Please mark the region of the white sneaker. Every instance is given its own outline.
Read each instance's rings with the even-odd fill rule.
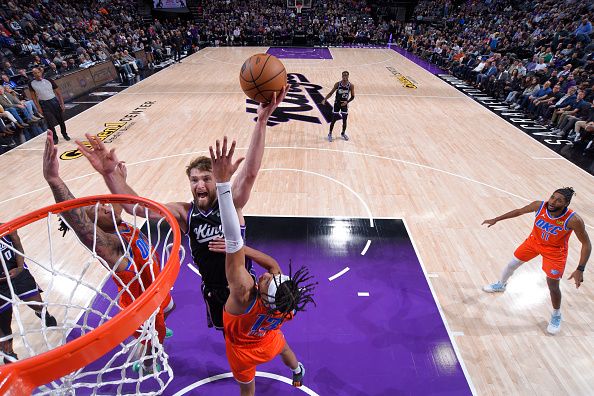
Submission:
[[[496,282],[483,287],[483,291],[489,293],[504,292],[506,288],[506,284],[503,284],[499,281]]]
[[[553,334],[551,335],[557,334],[560,330],[561,326],[562,316],[561,314],[556,315],[552,314],[549,324],[547,328],[548,333]]]

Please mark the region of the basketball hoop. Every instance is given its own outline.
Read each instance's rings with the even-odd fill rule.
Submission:
[[[296,6],[296,10],[297,14],[301,14],[303,6],[303,4],[297,3]]]
[[[64,318],[57,328],[38,324],[35,330],[26,329],[20,320],[17,297],[12,296],[13,310],[19,326],[10,337],[15,340],[22,339],[23,348],[31,356],[0,367],[0,395],[17,395],[30,394],[38,387],[41,394],[74,392],[82,388],[100,387],[106,372],[132,371],[131,351],[144,341],[144,346],[153,343],[151,360],[158,361],[163,369],[148,376],[141,368],[135,381],[140,383],[148,378],[158,381],[158,394],[166,387],[173,377],[171,369],[167,363],[167,356],[155,335],[155,317],[161,304],[167,297],[180,269],[180,247],[181,239],[179,226],[175,218],[165,206],[144,198],[125,195],[104,195],[80,198],[51,205],[15,219],[0,226],[0,238],[17,230],[26,237],[34,229],[35,242],[43,249],[43,229],[49,240],[49,249],[37,254],[42,258],[38,260],[31,248],[27,248],[27,238],[23,244],[27,254],[11,249],[15,254],[21,254],[26,261],[27,267],[36,276],[45,270],[50,278],[44,294],[44,310],[65,311]],[[147,288],[125,308],[118,306],[118,300],[106,295],[102,285],[89,284],[83,278],[101,262],[94,249],[87,248],[71,230],[67,238],[52,240],[52,233],[59,234],[52,214],[59,214],[74,209],[93,205],[97,211],[101,204],[133,204],[137,212],[141,210],[147,216],[135,216],[130,225],[136,227],[137,220],[148,220],[150,211],[152,219],[156,213],[161,217],[158,226],[165,220],[171,228],[162,239],[160,229],[156,236],[157,242],[153,246],[150,228],[148,234],[148,265],[152,265],[157,247],[162,245],[162,260],[166,262]],[[77,239],[91,259],[76,261],[82,275],[77,279],[73,276],[74,270],[61,271],[59,254],[79,256],[76,245],[65,249],[59,247]],[[51,300],[53,293],[59,295],[69,281],[76,285],[72,293],[79,292],[82,285],[97,294],[88,302],[75,305],[73,295],[55,303]],[[84,372],[84,367],[111,353],[115,354],[102,370]],[[44,351],[37,353],[28,342],[27,337],[40,337],[40,331],[45,341]],[[100,297],[112,302],[107,312],[97,310],[93,305]],[[57,347],[53,347],[48,341],[53,332],[60,332]],[[72,316],[77,309],[83,312],[74,320],[68,320],[69,308]],[[86,320],[93,314],[101,318],[95,328],[92,319]],[[127,341],[133,333],[141,333],[143,338]],[[136,385],[136,394],[145,394],[140,385]],[[80,331],[80,335],[71,340],[73,330]],[[6,268],[5,259],[1,258],[0,267]],[[100,269],[99,273],[107,279],[106,271]],[[169,374],[170,379],[166,381],[160,377]],[[118,389],[126,385],[123,377]],[[122,238],[116,225],[115,234]],[[109,269],[109,275],[114,276],[114,269]],[[13,282],[9,276],[6,282]],[[95,245],[97,240],[95,227]],[[76,327],[83,320],[83,325]],[[120,360],[115,363],[118,355]]]

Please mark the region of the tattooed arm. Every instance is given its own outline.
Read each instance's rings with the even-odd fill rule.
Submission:
[[[43,160],[43,174],[51,189],[56,202],[61,202],[73,199],[75,198],[59,175],[59,166],[57,158],[57,149],[54,145],[52,132],[48,131]],[[89,217],[84,208],[77,208],[61,213],[64,218],[83,243],[91,250],[94,244],[95,224]],[[96,252],[112,268],[119,264],[120,258],[124,255],[124,251],[118,237],[115,235],[104,232],[101,228],[97,227],[96,234]]]

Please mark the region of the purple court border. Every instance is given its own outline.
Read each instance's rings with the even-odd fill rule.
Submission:
[[[321,302],[335,294],[344,296],[346,290],[365,291],[365,282],[383,282],[382,278],[362,278],[364,264],[385,265],[386,257],[398,260],[403,266],[393,269],[405,279],[417,282],[417,286],[408,283],[395,289],[392,297],[378,294],[392,289],[384,285],[377,290],[371,290],[381,307],[393,298],[416,298],[405,303],[398,302],[395,309],[416,312],[410,319],[417,331],[404,330],[401,337],[412,337],[413,341],[396,338],[385,345],[386,335],[401,331],[397,328],[379,326],[374,333],[362,335],[357,332],[349,334],[348,326],[336,335],[338,342],[326,351],[340,353],[339,347],[349,345],[358,353],[347,352],[340,360],[332,359],[327,361],[335,370],[324,367],[326,359],[319,351],[320,346],[327,347],[315,339],[320,333],[315,322],[315,310],[305,315],[297,324],[288,323],[283,330],[293,346],[310,364],[311,369],[307,383],[312,391],[295,389],[280,383],[288,379],[281,362],[272,362],[259,368],[258,395],[303,394],[325,396],[332,394],[355,396],[388,394],[421,395],[438,393],[446,395],[476,394],[429,279],[424,264],[405,220],[386,218],[373,218],[377,221],[401,221],[407,237],[384,246],[381,238],[370,244],[381,243],[364,255],[359,244],[367,240],[366,253],[371,236],[359,235],[356,249],[349,247],[349,262],[338,256],[334,257],[320,245],[320,264],[330,256],[331,260],[322,272],[333,275],[350,263],[353,279],[338,280],[319,292]],[[172,293],[179,309],[167,321],[175,331],[174,338],[166,343],[171,365],[174,371],[174,378],[164,395],[200,394],[237,395],[237,385],[225,374],[229,371],[224,354],[224,345],[220,333],[205,328],[203,315],[204,304],[199,293],[199,279],[189,268],[190,257],[187,253],[178,280]],[[351,329],[360,330],[369,325],[368,321],[378,310],[369,304],[367,298],[347,297],[346,305],[361,307],[351,311],[350,320],[338,320],[339,327],[350,323]],[[298,245],[270,242],[261,239],[257,243],[276,248],[275,253],[281,256],[293,255]],[[440,359],[439,348],[436,355],[427,351],[435,351],[436,345],[444,345],[446,353],[446,371],[432,371],[433,359]],[[345,382],[341,375],[348,375],[354,364],[366,368],[362,377],[358,374],[352,383]],[[338,218],[360,225],[367,224],[368,218]],[[249,216],[256,218],[283,217],[306,221],[317,217]],[[395,360],[396,367],[389,364],[392,353],[402,354],[403,362]],[[110,294],[117,290],[109,280],[102,289]],[[447,344],[451,345],[456,361],[448,362]],[[110,394],[114,389],[108,386],[99,391]],[[386,385],[386,379],[391,376],[397,383]],[[306,243],[317,245],[321,242],[308,238]],[[419,313],[428,308],[425,304],[434,305],[419,318]],[[405,362],[413,355],[414,368]],[[201,383],[208,386],[198,389],[191,386]],[[320,220],[335,219],[327,216],[319,216]],[[337,308],[325,306],[327,313]],[[361,290],[357,284],[357,279],[363,281]],[[311,332],[311,336],[303,335],[303,330]],[[393,369],[398,370],[394,375],[387,374]],[[364,229],[373,230],[377,229],[364,225]],[[324,281],[318,270],[318,280]],[[352,362],[349,357],[360,356]],[[337,305],[339,317],[343,313]],[[365,383],[371,388],[360,388]],[[323,315],[323,305],[318,316]],[[345,336],[351,343],[344,343]],[[199,350],[199,354],[188,352]],[[373,385],[377,381],[384,384]],[[364,345],[358,345],[364,339]]]
[[[395,51],[407,59],[411,61],[433,74],[450,74],[435,65],[423,59],[416,55],[409,52],[398,46],[394,44],[389,43],[386,48],[391,49]]]
[[[387,45],[347,45],[327,47],[269,47],[267,53],[275,56],[281,59],[333,59],[329,48],[349,48],[372,49],[390,49],[398,53],[407,59],[433,74],[449,74],[444,70],[412,53],[409,52],[397,45],[389,42]],[[305,51],[314,51],[310,54]]]
[[[267,51],[267,53],[275,56],[280,59],[318,59],[322,60],[329,59],[333,59],[332,55],[329,49],[325,47],[270,47]]]

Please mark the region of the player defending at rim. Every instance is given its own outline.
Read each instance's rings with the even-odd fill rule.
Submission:
[[[535,201],[525,207],[511,211],[493,219],[486,220],[481,224],[487,224],[489,228],[502,220],[516,217],[528,213],[535,213],[535,219],[533,229],[529,236],[516,250],[513,258],[504,269],[500,280],[483,288],[484,291],[491,293],[505,291],[507,282],[515,270],[523,264],[539,255],[542,255],[542,268],[545,273],[554,311],[547,329],[550,334],[557,334],[560,330],[562,316],[560,311],[561,301],[561,293],[559,285],[564,271],[568,254],[568,241],[573,230],[581,244],[581,253],[577,269],[567,278],[574,280],[577,289],[583,281],[583,273],[592,249],[591,243],[585,228],[584,220],[568,207],[574,194],[573,188],[568,187],[556,190],[547,201]]]
[[[188,235],[193,259],[202,276],[201,290],[206,305],[207,325],[223,331],[223,307],[229,294],[229,290],[225,270],[225,255],[220,253],[220,240],[223,236],[215,184],[212,172],[211,158],[204,156],[193,159],[186,169],[193,197],[192,202],[170,202],[165,205],[176,218],[182,231]],[[261,104],[257,111],[258,118],[252,134],[244,165],[239,171],[233,183],[234,203],[245,233],[245,221],[242,214],[242,209],[247,203],[261,165],[265,144],[266,124],[270,116],[283,100],[289,88],[288,84],[277,97],[275,93],[270,104]],[[104,144],[95,136],[87,135],[90,148],[77,141],[79,149],[92,165],[103,177],[110,191],[115,194],[139,195],[127,184],[123,164],[117,159],[114,149],[108,151]],[[251,271],[251,260],[255,261],[269,272],[279,272],[278,264],[271,257],[246,246],[245,251],[247,257],[246,266]],[[125,210],[132,214],[134,206],[125,204]]]
[[[118,289],[120,297],[119,302],[123,309],[127,307],[149,287],[160,272],[160,260],[159,256],[144,234],[132,225],[125,222],[121,219],[122,205],[109,205],[91,206],[66,211],[61,214],[85,246],[92,250],[95,245],[96,254],[105,262],[101,263],[113,270],[112,278]],[[54,144],[52,132],[48,130],[43,160],[43,174],[51,189],[56,202],[71,200],[75,198],[59,175],[59,164],[57,158],[57,149]],[[159,341],[162,345],[165,338],[170,336],[170,331],[165,326],[165,318],[171,313],[175,306],[169,294],[163,302],[156,316],[155,327],[157,331]],[[153,359],[142,357],[145,373],[153,370]],[[134,371],[140,371],[140,363],[136,362],[133,366]],[[146,353],[150,354],[151,349],[149,345],[144,348]],[[133,336],[137,337],[141,334],[136,331]],[[119,234],[126,243],[124,244],[120,239]],[[95,215],[97,226],[95,231]]]
[[[307,283],[312,279],[304,266],[292,276],[266,273],[256,281],[245,268],[245,256],[238,214],[234,205],[232,189],[230,180],[243,158],[233,161],[235,141],[231,145],[228,153],[226,136],[221,147],[220,142],[216,140],[216,156],[211,145],[210,152],[220,209],[222,225],[226,244],[226,259],[225,264],[230,293],[224,308],[224,318],[226,353],[234,378],[240,383],[240,395],[246,396],[255,394],[255,374],[257,365],[271,360],[278,355],[293,372],[293,386],[301,386],[305,370],[285,340],[280,328],[284,322],[293,318],[298,311],[303,311],[308,302],[313,302],[312,293],[316,283]]]
[[[342,71],[342,80],[336,83],[330,93],[326,96],[322,102],[324,105],[329,97],[336,92],[335,102],[333,106],[333,113],[328,136],[328,141],[332,143],[333,139],[332,134],[335,123],[342,114],[342,131],[341,135],[346,142],[350,139],[346,133],[348,113],[348,103],[355,99],[354,83],[353,85],[349,80],[349,71]]]

